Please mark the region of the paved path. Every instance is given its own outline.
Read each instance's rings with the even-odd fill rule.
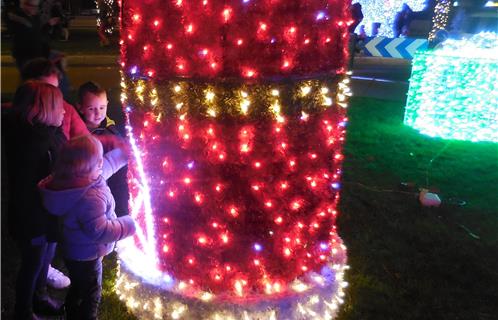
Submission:
[[[114,55],[109,55],[105,56],[99,55],[92,55],[88,56],[68,56],[68,73],[72,86],[76,88],[83,83],[87,81],[92,80],[99,82],[105,88],[119,87],[119,78],[118,57]],[[18,85],[20,80],[18,72],[12,61],[12,57],[8,56],[1,56],[2,65],[1,72],[1,89],[2,93],[13,93]]]

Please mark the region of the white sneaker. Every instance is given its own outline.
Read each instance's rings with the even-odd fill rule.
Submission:
[[[49,267],[47,277],[47,285],[48,285],[56,289],[63,289],[69,287],[71,283],[69,278],[62,273],[62,272],[57,269],[53,268],[50,264]]]

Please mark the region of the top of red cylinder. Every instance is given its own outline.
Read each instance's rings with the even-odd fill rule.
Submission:
[[[343,73],[347,60],[348,26],[351,22],[349,11],[350,0],[224,0],[122,0],[121,37],[122,66],[125,73],[134,76],[158,79],[188,78],[211,79],[229,78],[244,79],[263,79],[295,77],[313,77],[313,75]]]

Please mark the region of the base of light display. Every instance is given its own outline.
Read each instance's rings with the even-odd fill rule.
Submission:
[[[238,296],[233,293],[223,294],[216,296],[207,292],[197,292],[190,290],[187,283],[175,280],[168,275],[152,269],[150,261],[142,260],[138,255],[139,251],[125,244],[120,247],[120,268],[115,290],[119,296],[126,304],[130,311],[140,319],[242,319],[246,320],[255,319],[272,319],[276,320],[299,319],[333,319],[339,309],[339,305],[343,303],[344,289],[348,285],[344,280],[344,272],[349,268],[346,264],[346,248],[337,236],[337,246],[330,251],[330,255],[327,262],[319,272],[309,272],[288,284],[289,290],[284,294],[274,293],[270,294],[246,295]],[[137,265],[137,259],[143,262]]]

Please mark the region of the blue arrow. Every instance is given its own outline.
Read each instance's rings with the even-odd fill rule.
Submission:
[[[364,52],[366,56],[372,56],[372,54],[367,46],[367,44],[375,37],[366,37],[365,39]]]
[[[385,38],[377,44],[376,49],[380,52],[383,57],[391,57],[391,56],[387,50],[386,51],[385,46],[393,39],[389,38]]]
[[[414,39],[405,39],[405,41],[404,41],[397,46],[397,49],[402,57],[409,59],[413,58],[410,54],[406,49],[410,44],[414,42]]]

